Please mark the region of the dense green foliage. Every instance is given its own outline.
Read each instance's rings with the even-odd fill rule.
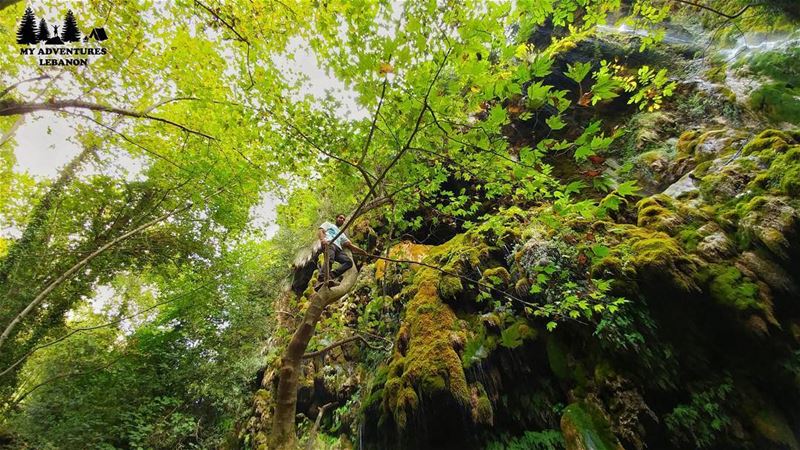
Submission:
[[[318,256],[310,245],[319,222],[349,212],[347,234],[362,247],[396,261],[359,259],[360,275],[350,294],[324,311],[304,360],[297,403],[300,443],[326,448],[797,448],[800,313],[796,306],[800,228],[800,117],[796,7],[780,0],[750,7],[738,0],[709,2],[717,12],[667,0],[412,1],[88,2],[73,6],[81,24],[104,24],[112,36],[88,67],[40,68],[9,40],[0,49],[0,166],[0,448],[261,448],[269,431],[279,359],[313,294]],[[70,126],[73,159],[52,177],[30,175],[15,164],[25,148],[15,135],[23,120]],[[314,95],[293,65],[311,55],[345,89]],[[781,41],[766,51],[747,45],[729,57],[713,45],[734,45],[740,25]],[[27,5],[1,2],[0,30],[11,36]],[[277,232],[264,226],[264,210],[274,207]]]

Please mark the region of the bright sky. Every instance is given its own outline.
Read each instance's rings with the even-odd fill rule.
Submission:
[[[49,178],[56,176],[59,168],[63,166],[79,152],[79,147],[69,140],[74,136],[74,130],[69,122],[53,113],[43,113],[34,115],[29,115],[24,118],[24,122],[15,135],[18,144],[15,151],[16,160],[15,171],[27,172],[33,175]]]

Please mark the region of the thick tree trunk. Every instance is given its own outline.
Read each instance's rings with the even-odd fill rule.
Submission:
[[[316,325],[326,307],[338,300],[350,291],[355,284],[358,273],[355,265],[345,273],[342,282],[337,286],[330,288],[324,287],[311,296],[310,302],[303,319],[293,335],[282,358],[281,364],[270,440],[274,449],[295,449],[297,445],[297,438],[295,430],[295,422],[298,384],[303,356],[314,333]],[[347,254],[352,258],[350,251],[346,250]]]

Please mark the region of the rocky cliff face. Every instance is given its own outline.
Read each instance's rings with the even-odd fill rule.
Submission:
[[[668,33],[667,43],[636,59],[669,62],[680,88],[659,111],[637,112],[622,101],[608,106],[603,119],[627,132],[604,157],[603,171],[618,184],[637,179],[644,196],[602,196],[569,208],[556,204],[506,208],[479,226],[453,234],[442,244],[430,246],[407,241],[388,249],[389,256],[407,263],[380,262],[363,267],[357,288],[324,319],[332,330],[366,329],[365,339],[331,350],[308,364],[298,410],[313,421],[321,406],[334,401],[334,410],[322,419],[320,442],[334,448],[441,448],[636,449],[713,448],[800,449],[800,246],[800,141],[798,105],[800,62],[792,33],[762,37],[718,53],[687,43],[699,40],[695,30]],[[628,57],[637,38],[608,29],[608,35],[577,47],[568,57]],[[566,179],[586,178],[588,168],[557,160],[553,163]],[[536,134],[535,124],[517,123],[514,129]],[[319,348],[329,343],[331,336],[320,339]]]

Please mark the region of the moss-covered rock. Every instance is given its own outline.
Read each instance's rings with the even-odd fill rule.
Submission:
[[[436,277],[427,273],[430,269],[424,269],[417,275],[423,279],[419,283],[416,294],[406,307],[406,315],[398,337],[397,350],[389,366],[389,374],[384,388],[383,407],[385,413],[391,415],[399,431],[405,429],[410,416],[418,413],[419,398],[446,398],[467,409],[470,401],[470,395],[460,357],[452,346],[451,332],[458,331],[456,327],[457,322],[454,312],[440,299],[436,285],[429,277]]]
[[[695,130],[691,130],[685,132],[681,134],[677,142],[676,147],[679,153],[685,155],[691,155],[699,142],[702,135],[701,131]]]
[[[752,251],[748,251],[741,254],[736,261],[735,266],[746,275],[753,279],[757,279],[761,280],[768,285],[772,292],[789,296],[794,296],[798,291],[798,287],[790,274],[780,265],[756,252]]]
[[[695,279],[697,272],[697,260],[685,252],[676,241],[663,233],[645,234],[636,232],[630,241],[631,261],[642,281],[646,283],[651,283],[655,286],[662,285],[666,281],[668,287],[684,292],[697,291],[698,289]]]
[[[755,179],[760,187],[772,193],[780,195],[787,195],[795,197],[800,196],[800,146],[797,145],[786,149],[775,158],[767,171]]]
[[[566,444],[567,450],[623,450],[622,446],[611,430],[611,426],[601,410],[591,403],[585,402],[575,402],[566,407],[561,419],[561,428]]]
[[[732,382],[708,390],[723,372],[737,374],[757,370],[758,392],[785,390],[800,399],[795,380],[800,378],[800,362],[773,367],[774,360],[787,361],[800,340],[800,320],[797,316],[797,270],[788,263],[800,254],[800,209],[794,167],[800,157],[797,133],[770,129],[748,140],[737,131],[715,130],[712,134],[702,130],[685,135],[679,144],[686,158],[703,160],[690,176],[700,191],[688,196],[649,195],[605,216],[544,204],[527,213],[502,213],[443,244],[425,249],[424,263],[442,269],[414,266],[404,267],[403,289],[393,302],[405,305],[391,358],[364,395],[362,406],[391,428],[376,428],[409,447],[435,442],[430,436],[411,441],[435,428],[436,440],[467,428],[477,436],[494,428],[551,429],[561,411],[561,429],[568,448],[618,449],[651,447],[655,435],[679,448],[742,448],[753,441],[794,448],[785,404],[744,410]],[[547,401],[524,403],[525,414],[515,410],[517,389],[522,399],[527,391],[546,392]]]
[[[771,150],[773,155],[784,151],[796,141],[797,137],[795,133],[772,129],[767,129],[758,134],[743,147],[742,154],[747,155],[755,153],[760,153],[766,150]]]
[[[736,254],[736,248],[734,243],[719,225],[714,222],[708,222],[696,230],[688,228],[686,232],[690,236],[688,241],[684,241],[687,249],[694,250],[707,261],[712,262],[716,262],[729,259]]]
[[[760,310],[762,307],[758,300],[758,286],[751,280],[746,277],[735,267],[715,264],[706,267],[703,272],[703,277],[708,283],[708,292],[715,301],[721,304],[728,305],[742,311],[749,310]]]
[[[511,281],[511,276],[507,269],[503,266],[499,266],[494,268],[484,270],[482,274],[483,281],[488,283],[502,285],[508,285]]]
[[[403,241],[389,248],[388,259],[405,260],[417,262],[421,262],[433,246],[418,244],[408,241]],[[378,260],[375,264],[375,279],[382,280],[386,274],[387,266],[392,263],[385,260]]]
[[[799,246],[797,239],[800,228],[800,215],[790,199],[784,197],[760,196],[754,198],[741,208],[742,214],[739,224],[739,236],[744,246],[752,243],[761,245],[782,259],[788,259],[790,254],[797,252]]]
[[[638,226],[668,233],[674,233],[683,222],[680,216],[679,216],[663,205],[670,203],[669,198],[664,196],[655,196],[642,199],[637,205],[638,213],[637,224]]]
[[[748,104],[751,109],[762,113],[775,123],[780,123],[787,122],[796,125],[800,125],[800,100],[797,99],[800,94],[800,89],[782,82],[775,82],[766,84],[753,91],[748,100]]]
[[[494,413],[491,400],[490,400],[482,383],[476,383],[470,387],[471,393],[470,401],[471,407],[472,419],[474,423],[489,426],[493,425],[494,419]]]

